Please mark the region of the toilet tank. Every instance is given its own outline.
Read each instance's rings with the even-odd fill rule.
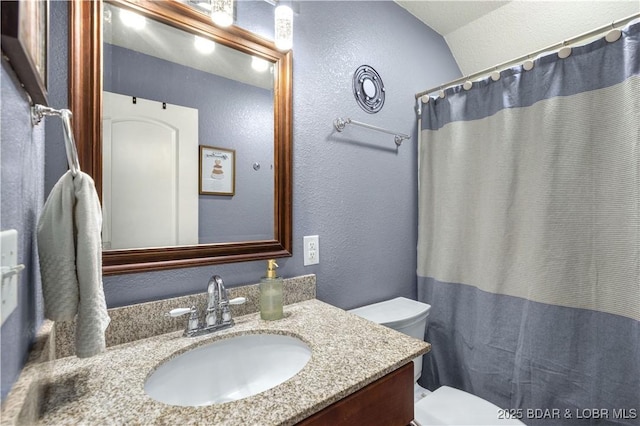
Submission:
[[[428,317],[431,306],[428,304],[401,297],[365,306],[351,310],[349,312],[374,322],[388,327],[418,339],[424,340],[425,332],[428,322]],[[414,378],[417,382],[421,374],[422,368],[422,356],[414,359]]]

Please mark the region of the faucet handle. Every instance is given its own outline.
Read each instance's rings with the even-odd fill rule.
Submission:
[[[190,314],[185,332],[185,333],[199,329],[199,324],[197,308],[194,305],[190,308],[177,308],[172,310],[165,314],[165,316],[176,317],[181,316],[186,314]]]
[[[193,307],[191,308],[177,308],[165,313],[165,316],[174,317],[176,317],[184,315],[191,312]]]
[[[231,312],[229,306],[232,305],[238,305],[246,303],[246,298],[242,297],[238,297],[230,300],[225,300],[220,303],[221,311],[222,322],[225,324],[233,324]]]

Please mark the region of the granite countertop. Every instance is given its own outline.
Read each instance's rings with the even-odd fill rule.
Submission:
[[[70,357],[52,361],[52,374],[46,390],[39,424],[57,425],[70,424],[200,424],[204,423],[220,425],[292,425],[315,413],[407,363],[417,356],[429,352],[429,344],[376,324],[317,300],[313,299],[285,306],[285,319],[270,322],[261,320],[258,313],[236,317],[236,326],[212,334],[193,338],[183,337],[181,332],[174,332],[112,347],[102,354],[88,359]],[[184,407],[167,405],[156,401],[146,395],[143,388],[146,377],[161,363],[190,348],[233,336],[252,333],[273,333],[290,335],[300,338],[312,348],[312,357],[306,366],[293,378],[269,390],[241,400],[203,407]]]

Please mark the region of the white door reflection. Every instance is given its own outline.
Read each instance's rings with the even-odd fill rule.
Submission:
[[[123,249],[198,244],[198,202],[197,177],[198,163],[196,154],[198,149],[198,109],[169,105],[163,110],[163,103],[137,98],[135,105],[130,97],[104,91],[103,131],[103,249]]]

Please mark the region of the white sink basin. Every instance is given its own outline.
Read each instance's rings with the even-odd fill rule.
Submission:
[[[307,363],[311,356],[311,350],[305,343],[294,337],[271,334],[251,334],[221,340],[188,351],[161,365],[147,378],[144,388],[146,393],[155,400],[171,405],[186,406],[203,406],[237,400],[254,395],[279,385],[297,374]]]

